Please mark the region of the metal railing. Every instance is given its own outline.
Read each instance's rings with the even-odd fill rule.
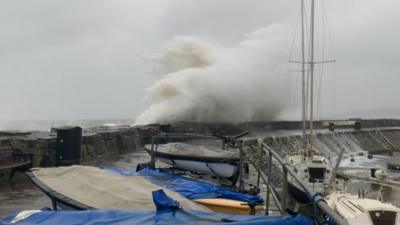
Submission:
[[[256,187],[260,188],[260,180],[262,179],[264,183],[267,187],[269,189],[269,193],[266,194],[265,203],[265,215],[269,215],[270,207],[269,202],[270,204],[270,197],[272,197],[272,199],[281,215],[283,214],[284,210],[281,205],[279,199],[278,194],[273,187],[268,177],[268,176],[260,166],[256,163],[252,163],[253,167],[257,170],[258,174],[257,179],[257,183]],[[250,161],[251,162],[249,155],[245,153],[246,160]]]
[[[306,193],[312,204],[333,221],[337,225],[349,225],[348,222],[341,217],[331,208],[327,204],[323,198],[306,185],[303,182],[297,175],[295,171],[272,149],[264,143],[261,145],[261,149],[267,156],[268,163],[267,164],[267,174],[265,174],[263,168],[256,168],[259,173],[258,177],[263,179],[267,187],[266,200],[265,202],[266,206],[266,214],[268,214],[270,208],[269,207],[270,197],[271,195],[279,211],[283,214],[287,207],[288,197],[288,174],[292,177]],[[152,148],[151,149],[152,155],[152,164],[155,165],[155,158],[154,154],[157,146],[161,140],[171,140],[194,139],[198,138],[203,139],[207,139],[222,140],[219,138],[211,135],[205,134],[181,133],[161,133],[152,137]],[[282,193],[280,200],[271,184],[272,165],[273,159],[282,167],[283,175]],[[244,191],[243,170],[243,165],[245,158],[249,158],[244,150],[246,140],[240,140],[240,150],[239,183],[239,190]]]
[[[339,215],[331,208],[327,204],[323,198],[312,190],[311,188],[304,184],[302,180],[298,177],[295,171],[272,149],[267,145],[264,142],[260,148],[267,154],[268,160],[268,178],[267,182],[270,183],[270,179],[272,172],[272,159],[274,158],[276,162],[278,162],[281,167],[282,165],[283,177],[283,188],[281,200],[281,208],[285,210],[287,205],[288,181],[288,175],[290,175],[299,185],[305,192],[313,205],[314,205],[323,213],[328,217],[337,225],[348,225],[348,222]],[[267,186],[267,197],[271,193],[270,186]]]

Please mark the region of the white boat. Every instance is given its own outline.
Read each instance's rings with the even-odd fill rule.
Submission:
[[[287,163],[292,166],[297,173],[298,177],[311,189],[324,195],[331,180],[332,174],[332,166],[328,158],[317,153],[314,148],[314,142],[315,140],[313,119],[314,115],[314,65],[317,63],[334,62],[332,61],[328,61],[316,62],[314,58],[314,46],[315,4],[314,0],[311,0],[310,21],[310,42],[309,58],[307,63],[305,59],[304,20],[304,0],[301,0],[301,50],[302,54],[301,61],[302,83],[302,109],[303,147],[296,154],[287,156],[286,159]],[[304,191],[293,178],[289,177],[288,193],[296,200],[301,203],[308,203],[311,201]],[[307,106],[309,106],[309,135],[307,136],[306,118]],[[309,76],[307,80],[306,76],[306,63],[308,66]],[[309,97],[309,105],[307,102],[307,97]],[[308,79],[309,84],[305,84]]]
[[[170,143],[164,144],[154,145],[152,150],[152,145],[145,145],[145,150],[150,154],[154,154],[154,156],[163,162],[175,168],[206,174],[230,180],[234,183],[238,177],[239,157],[236,153],[228,150],[224,150],[185,143]]]
[[[312,190],[317,193],[325,194],[327,190],[332,177],[331,166],[328,160],[323,156],[319,155],[315,155],[307,157],[301,154],[288,156],[288,160],[293,167],[295,172],[297,172],[297,176]],[[295,180],[291,176],[288,179],[288,191],[292,198],[293,198],[298,202],[304,204],[309,203],[310,201],[309,197]]]
[[[326,200],[329,206],[334,209],[337,213],[347,221],[349,225],[400,225],[400,208],[397,207],[389,203],[385,203],[378,200],[358,197],[358,196],[346,193],[334,192],[327,196]]]

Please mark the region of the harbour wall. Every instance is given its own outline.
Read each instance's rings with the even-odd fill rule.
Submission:
[[[150,143],[152,136],[158,133],[160,127],[155,125],[151,125],[149,126],[142,126],[116,129],[102,128],[92,128],[84,131],[81,141],[81,164],[88,165],[96,165],[102,162],[106,162],[126,153],[135,151],[140,148],[146,143]],[[55,165],[56,143],[56,134],[49,132],[37,132],[25,133],[21,135],[17,132],[0,137],[0,146],[11,146],[14,148],[22,150],[23,153],[33,154],[33,167],[46,167]]]
[[[300,148],[302,144],[302,140],[298,130],[301,126],[301,122],[295,121],[276,121],[274,122],[253,122],[237,124],[216,124],[181,122],[162,125],[158,124],[142,126],[112,128],[108,127],[100,127],[85,129],[82,137],[81,146],[81,163],[93,165],[119,156],[126,153],[135,151],[142,148],[144,144],[151,142],[151,137],[160,131],[169,132],[178,132],[203,133],[225,135],[232,135],[242,132],[246,130],[250,132],[250,136],[260,139],[282,155],[293,152]],[[362,130],[353,130],[350,123],[342,123],[344,128],[348,130],[331,132],[326,129],[326,121],[316,121],[316,127],[324,131],[316,135],[316,148],[317,150],[330,155],[339,153],[341,149],[345,149],[346,153],[365,151],[373,153],[397,151],[400,147],[400,129],[395,128],[400,126],[400,120],[362,120]],[[0,146],[11,146],[15,148],[20,149],[25,153],[30,153],[34,155],[33,166],[53,166],[55,157],[56,135],[51,132],[0,132]],[[275,131],[284,130],[283,134]]]

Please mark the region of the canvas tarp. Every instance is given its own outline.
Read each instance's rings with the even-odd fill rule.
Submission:
[[[152,198],[152,191],[162,189],[170,196],[180,202],[183,208],[192,210],[203,211],[209,211],[207,208],[195,203],[175,192],[152,183],[148,180],[141,176],[125,176],[106,170],[94,167],[84,166],[71,166],[67,167],[47,168],[38,168],[32,170],[32,174],[41,182],[51,189],[71,199],[96,209],[117,209],[142,210],[151,211],[155,210]]]

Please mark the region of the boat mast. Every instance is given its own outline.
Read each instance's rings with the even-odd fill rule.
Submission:
[[[303,145],[303,149],[306,149],[307,147],[306,125],[306,87],[305,66],[305,57],[304,28],[304,0],[301,0],[301,54],[302,52],[301,58],[301,62],[302,66],[301,70],[302,74],[302,127]]]
[[[313,154],[314,134],[313,125],[314,101],[313,103],[314,97],[313,99],[314,91],[314,40],[314,8],[315,8],[314,4],[314,0],[311,0],[311,8],[310,29],[310,60],[309,64],[310,78],[310,123],[309,121],[310,133],[309,138],[310,144],[310,148],[307,156],[311,156]]]

